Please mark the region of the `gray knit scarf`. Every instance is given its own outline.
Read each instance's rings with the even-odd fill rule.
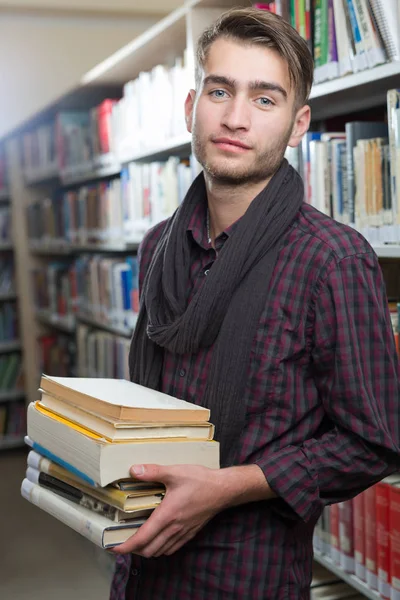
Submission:
[[[140,311],[130,350],[129,363],[131,380],[153,389],[160,389],[164,348],[175,354],[196,353],[199,349],[212,347],[212,357],[204,393],[197,402],[211,410],[211,420],[216,426],[215,437],[220,443],[222,467],[234,464],[238,439],[245,425],[246,409],[244,399],[251,349],[261,314],[269,298],[270,282],[283,236],[295,219],[303,201],[303,184],[299,174],[284,160],[269,183],[252,202],[230,237],[226,241],[202,286],[189,303],[190,285],[190,270],[193,258],[193,246],[187,234],[187,229],[195,207],[200,202],[207,202],[204,177],[201,173],[193,182],[183,202],[166,224],[153,256],[142,287]]]

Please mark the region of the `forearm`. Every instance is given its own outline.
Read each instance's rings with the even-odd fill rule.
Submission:
[[[225,468],[218,471],[221,503],[221,508],[224,509],[243,504],[256,501],[272,499],[276,496],[268,484],[261,468],[256,465],[245,465]]]

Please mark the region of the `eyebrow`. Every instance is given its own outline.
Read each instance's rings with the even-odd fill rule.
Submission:
[[[277,83],[260,80],[255,80],[257,81],[250,82],[249,87],[252,91],[263,90],[268,91],[277,92],[287,99],[288,95],[285,89]],[[224,76],[216,75],[208,75],[204,80],[204,85],[214,84],[225,85],[235,89],[237,83],[235,79]]]

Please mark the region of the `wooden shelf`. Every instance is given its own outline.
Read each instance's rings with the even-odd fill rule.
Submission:
[[[16,339],[18,340],[4,341],[0,341],[0,354],[9,353],[16,351],[19,351],[21,348],[21,344],[20,340]]]
[[[119,328],[112,325],[101,322],[91,318],[83,314],[77,313],[77,320],[82,323],[108,332],[114,334],[131,339],[133,333],[133,329],[125,328]]]
[[[35,315],[38,321],[45,325],[59,329],[64,332],[69,333],[73,333],[76,327],[76,323],[74,318],[70,316],[63,316],[52,313],[46,309],[35,310]]]
[[[370,589],[365,582],[362,581],[354,575],[347,573],[331,560],[331,558],[314,550],[314,560],[326,568],[338,577],[371,600],[382,600],[379,593]]]
[[[51,242],[37,242],[31,241],[29,244],[29,249],[32,254],[47,256],[51,256],[56,255],[56,256],[63,255],[67,255],[71,254],[72,250],[70,246],[65,243]]]
[[[0,292],[0,302],[8,301],[12,301],[17,299],[17,296],[15,292],[3,293]]]
[[[10,449],[17,448],[21,448],[25,446],[24,437],[25,436],[11,435],[3,435],[5,436],[0,435],[0,450]]]
[[[0,403],[13,401],[17,401],[23,399],[25,396],[25,392],[20,390],[16,390],[2,391],[0,389]]]

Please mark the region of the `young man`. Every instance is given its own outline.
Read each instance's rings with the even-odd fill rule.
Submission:
[[[191,90],[186,102],[187,128],[193,135],[193,151],[203,168],[174,217],[150,230],[140,249],[141,312],[131,347],[130,366],[132,380],[209,408],[221,449],[221,470],[184,466],[135,465],[131,473],[142,480],[165,482],[167,496],[136,535],[115,550],[117,561],[111,600],[308,599],[312,565],[312,538],[314,526],[325,505],[350,498],[399,468],[399,372],[385,290],[376,255],[362,236],[304,204],[301,177],[283,160],[286,146],[297,146],[310,125],[310,109],[306,104],[313,77],[312,58],[303,39],[285,22],[274,15],[248,8],[230,11],[203,34],[199,42],[196,91]]]

